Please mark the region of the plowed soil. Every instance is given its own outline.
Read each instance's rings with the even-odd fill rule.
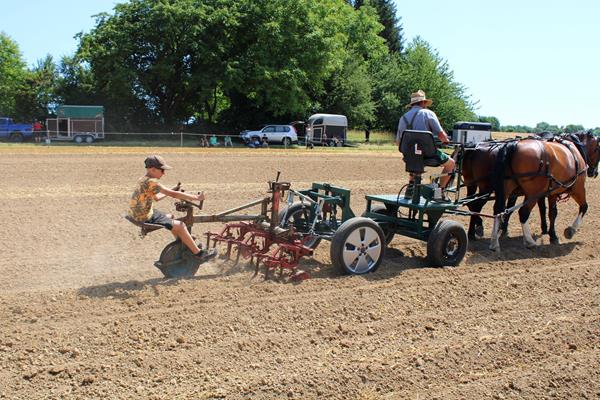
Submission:
[[[353,209],[359,215],[365,207],[364,194],[394,194],[408,180],[399,154],[394,153],[294,151],[263,150],[123,149],[97,147],[8,147],[0,148],[0,216],[4,226],[0,231],[0,397],[10,399],[455,399],[600,399],[600,243],[599,182],[587,180],[589,211],[579,232],[569,241],[560,233],[575,219],[577,207],[572,200],[559,204],[558,229],[561,245],[550,245],[546,236],[535,249],[523,248],[520,225],[515,217],[499,254],[487,250],[488,240],[471,242],[463,263],[457,268],[432,268],[427,265],[425,243],[396,235],[379,270],[366,276],[346,276],[331,266],[328,242],[322,242],[313,258],[301,262],[312,278],[297,283],[254,276],[252,267],[219,259],[203,266],[192,280],[165,280],[152,264],[171,237],[167,231],[156,232],[141,240],[137,228],[123,219],[135,180],[143,174],[143,157],[158,150],[174,168],[162,179],[168,187],[180,180],[188,190],[205,190],[205,212],[214,213],[263,197],[277,171],[298,190],[317,180],[352,189]],[[195,234],[219,229],[219,224],[195,225]],[[157,208],[172,212],[173,201],[166,199]],[[538,216],[532,216],[531,231],[540,233]],[[486,220],[486,239],[492,225]]]

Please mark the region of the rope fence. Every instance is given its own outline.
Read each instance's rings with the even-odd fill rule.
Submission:
[[[347,136],[346,140],[337,142],[330,138],[323,140],[319,138],[308,142],[304,136],[298,136],[298,142],[290,146],[286,143],[274,142],[272,139],[265,145],[259,137],[259,143],[246,142],[241,138],[239,133],[208,133],[186,132],[106,132],[97,134],[93,132],[86,133],[80,132],[76,133],[65,131],[45,130],[34,132],[36,141],[48,145],[55,143],[66,143],[75,141],[75,135],[84,138],[77,143],[110,142],[131,142],[138,142],[142,146],[156,144],[184,147],[247,147],[251,148],[275,146],[290,147],[302,147],[325,146],[334,147],[349,146],[353,147],[366,142],[358,135],[352,138]],[[393,139],[372,138],[367,144],[376,146],[393,143]]]

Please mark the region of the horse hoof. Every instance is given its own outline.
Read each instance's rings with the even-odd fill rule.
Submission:
[[[559,245],[560,243],[559,239],[557,238],[559,237],[552,237],[554,238],[550,238],[550,243],[553,245]]]
[[[489,245],[489,250],[496,252],[500,252],[500,246]]]
[[[567,227],[564,232],[564,236],[568,239],[572,239],[576,231],[575,229],[571,227]]]

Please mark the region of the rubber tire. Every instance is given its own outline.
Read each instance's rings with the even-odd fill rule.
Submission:
[[[24,137],[22,133],[18,132],[12,132],[9,137],[10,142],[16,143],[20,143],[24,141]]]
[[[94,141],[94,140],[93,136],[86,136],[85,138],[85,142],[88,144],[92,144]]]
[[[175,240],[164,247],[159,258],[159,262],[164,263],[170,263],[178,260],[181,262],[165,267],[154,264],[163,274],[167,278],[186,278],[194,276],[198,269],[200,264],[200,262],[194,259],[193,255],[181,241]]]
[[[284,137],[282,140],[282,145],[286,147],[289,147],[292,143],[292,142],[291,138],[287,137]]]
[[[74,142],[78,144],[82,144],[83,142],[83,137],[79,135],[74,137]]]
[[[302,220],[307,220],[310,212],[310,208],[308,205],[298,202],[288,206],[284,207],[279,213],[279,218],[280,222],[286,215],[287,220],[285,224],[280,226],[285,228],[287,227],[292,217],[293,217],[297,214],[303,216]],[[305,245],[310,248],[313,249],[317,248],[321,241],[321,238],[315,237],[314,239],[306,242]],[[308,233],[308,227],[306,227],[304,231],[302,230],[296,230],[302,233]]]
[[[371,219],[362,217],[354,217],[343,223],[336,232],[333,237],[330,250],[330,257],[333,265],[348,274],[360,275],[375,272],[381,263],[385,255],[384,234],[382,229],[376,222]],[[363,229],[376,237],[369,243],[367,243],[367,247],[374,248],[379,247],[378,255],[374,254],[377,258],[368,257],[372,260],[369,264],[359,270],[355,266],[353,269],[352,264],[358,259],[356,258],[347,266],[347,261],[344,260],[344,254],[348,238],[355,233]],[[348,249],[352,252],[357,250]],[[366,256],[364,259],[359,261],[366,260]]]
[[[397,213],[390,213],[386,207],[381,205],[377,205],[379,206],[374,206],[370,209],[372,213],[377,213],[386,215],[391,216],[395,216]],[[379,225],[384,233],[385,240],[386,246],[390,244],[393,239],[395,235],[396,234],[383,226]],[[360,216],[365,217],[365,216],[367,212],[366,211]]]
[[[429,236],[427,243],[427,257],[430,265],[438,267],[447,266],[457,266],[463,259],[468,247],[468,238],[463,226],[456,221],[440,219]],[[452,254],[448,254],[448,250],[449,240],[456,239],[458,246]]]

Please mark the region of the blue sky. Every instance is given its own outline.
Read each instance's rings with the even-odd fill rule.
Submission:
[[[532,126],[542,121],[557,125],[582,124],[587,128],[600,127],[600,23],[600,0],[573,0],[569,2],[554,0],[508,0],[487,2],[478,0],[440,0],[418,1],[395,0],[407,43],[417,35],[426,40],[450,66],[455,75],[455,79],[466,87],[473,100],[478,102],[477,114],[496,116],[503,125],[522,124]],[[23,2],[8,0],[0,0],[2,12],[0,28],[17,42],[27,62],[32,64],[49,53],[57,58],[74,53],[77,43],[73,36],[80,31],[88,32],[95,24],[92,15],[102,12],[110,12],[118,0],[31,0]]]

